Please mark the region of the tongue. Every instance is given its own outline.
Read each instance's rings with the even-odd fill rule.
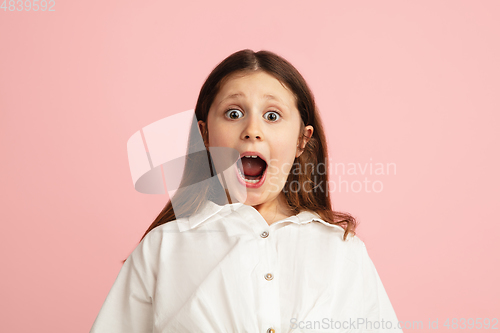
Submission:
[[[264,170],[266,165],[264,161],[262,159],[258,158],[242,158],[242,165],[244,174],[248,176],[254,176],[252,177],[258,176],[262,174]]]

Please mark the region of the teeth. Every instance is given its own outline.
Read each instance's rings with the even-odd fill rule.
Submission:
[[[251,158],[256,158],[259,156],[255,155],[247,155],[249,156],[244,156],[242,157]]]

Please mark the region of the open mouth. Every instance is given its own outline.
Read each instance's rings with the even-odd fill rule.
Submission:
[[[267,168],[267,163],[263,159],[255,155],[250,156],[243,156],[240,158],[241,164],[238,160],[237,167],[238,173],[241,178],[245,183],[250,184],[257,184],[262,180],[264,175]]]

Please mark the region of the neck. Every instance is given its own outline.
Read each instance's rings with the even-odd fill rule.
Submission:
[[[274,200],[257,205],[253,206],[262,216],[266,221],[269,225],[275,222],[295,214],[293,210],[289,209],[285,201],[283,193],[280,193]]]

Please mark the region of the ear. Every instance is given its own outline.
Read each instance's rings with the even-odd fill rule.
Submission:
[[[199,131],[204,142],[205,146],[207,146],[208,139],[207,134],[207,127],[205,122],[199,119],[198,124]]]
[[[309,141],[313,134],[314,130],[313,126],[309,125],[304,128],[302,135],[299,138],[297,145],[296,157],[298,158],[303,152],[308,141]]]

